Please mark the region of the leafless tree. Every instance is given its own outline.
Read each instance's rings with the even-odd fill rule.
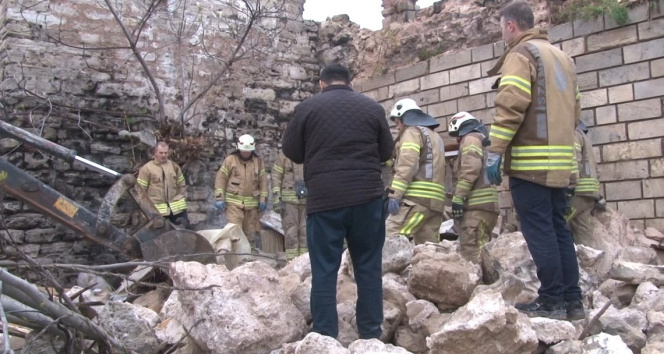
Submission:
[[[220,0],[201,3],[190,0],[93,0],[78,12],[88,17],[79,21],[63,18],[61,8],[65,1],[10,0],[16,4],[29,35],[42,39],[64,49],[70,55],[78,55],[90,75],[97,73],[107,74],[115,81],[145,82],[150,87],[152,104],[147,104],[131,116],[145,115],[145,110],[153,108],[154,116],[158,122],[163,123],[170,119],[183,125],[193,117],[206,112],[205,100],[215,88],[235,80],[232,68],[242,61],[247,61],[247,66],[265,67],[266,59],[281,45],[280,36],[290,19],[286,10],[286,0]],[[29,77],[15,74],[15,83],[28,95],[43,102],[48,99],[48,93],[30,90]],[[49,103],[62,108],[81,106],[70,102],[57,102],[50,99]],[[50,93],[61,88],[49,88]]]

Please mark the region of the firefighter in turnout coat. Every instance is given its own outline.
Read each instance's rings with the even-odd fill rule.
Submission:
[[[496,113],[490,132],[491,145],[487,148],[486,168],[488,179],[497,186],[501,183],[501,159],[505,156],[504,171],[509,177],[509,186],[515,209],[519,216],[523,235],[536,266],[539,281],[538,298],[529,303],[517,303],[515,307],[529,316],[541,316],[556,319],[577,320],[585,317],[579,280],[579,268],[572,235],[564,217],[566,205],[566,190],[571,182],[573,170],[577,167],[574,150],[574,132],[580,118],[580,96],[574,62],[569,56],[549,42],[546,31],[534,27],[534,15],[528,3],[516,0],[500,10],[502,37],[508,44],[504,53],[493,68],[489,70],[488,75],[501,74],[495,101]]]
[[[574,145],[578,167],[578,179],[574,191],[569,212],[565,216],[570,227],[575,243],[590,246],[595,245],[591,241],[593,236],[594,228],[594,221],[592,213],[596,206],[600,210],[605,209],[605,204],[600,196],[599,189],[599,183],[596,163],[595,158],[590,140],[587,136],[588,127],[581,121],[575,132],[575,136]]]
[[[496,224],[499,210],[497,189],[489,182],[485,174],[484,161],[486,147],[489,143],[487,128],[477,118],[466,112],[460,112],[453,116],[448,128],[449,136],[456,137],[459,142],[459,152],[456,162],[454,181],[455,181],[455,189],[452,201],[452,215],[456,222],[459,235],[459,250],[461,255],[468,260],[476,264],[480,264],[480,248],[490,241],[492,231]]]
[[[399,135],[397,139],[393,169],[393,178],[388,193],[388,210],[390,214],[386,222],[386,229],[387,235],[403,235],[413,239],[416,244],[439,241],[439,231],[443,218],[445,199],[444,177],[445,173],[445,158],[444,143],[442,139],[433,129],[439,126],[434,118],[424,113],[417,105],[414,100],[406,98],[401,100],[396,103],[390,114],[390,119],[394,120],[399,131]]]
[[[267,206],[266,202],[268,194],[267,176],[262,159],[255,154],[255,143],[252,136],[245,134],[239,138],[236,151],[227,156],[216,175],[215,182],[215,204],[216,208],[226,212],[227,221],[241,226],[250,243],[253,242],[254,248],[261,249],[259,213],[265,210]]]
[[[306,239],[306,195],[307,191],[304,183],[303,170],[303,165],[295,163],[280,152],[274,165],[271,173],[273,197],[272,202],[274,211],[281,214],[282,225],[285,238],[285,249],[287,257],[289,260],[307,252]]]
[[[154,159],[140,168],[137,180],[137,184],[147,190],[148,196],[160,214],[176,224],[189,228],[189,222],[187,214],[186,191],[186,185],[185,178],[179,166],[168,158],[169,154],[169,146],[164,142],[159,142],[155,148]]]

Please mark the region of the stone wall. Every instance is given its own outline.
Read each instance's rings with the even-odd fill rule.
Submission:
[[[549,29],[550,40],[575,59],[582,96],[582,119],[590,128],[590,133],[599,165],[601,191],[611,206],[627,215],[636,227],[642,228],[650,226],[664,230],[664,116],[662,109],[664,93],[664,0],[652,5],[644,4],[630,9],[630,23],[619,27],[608,15],[592,21],[567,23]],[[493,122],[495,91],[490,88],[496,77],[487,77],[487,72],[504,51],[504,42],[498,42],[442,55],[356,83],[355,87],[378,101],[388,110],[399,98],[412,97],[429,113],[442,123],[438,130],[449,141],[446,131],[449,118],[458,111],[469,111],[488,125]],[[509,193],[503,185],[500,195],[502,212],[507,215],[511,204]]]
[[[218,50],[221,54],[230,41],[222,35],[224,16],[230,16],[220,1],[162,2],[154,18],[142,33],[139,48],[163,95],[168,123],[156,121],[157,102],[152,88],[138,61],[128,50],[91,50],[92,47],[126,46],[126,41],[109,11],[99,2],[87,0],[4,0],[0,4],[0,102],[11,114],[11,123],[76,151],[78,155],[106,166],[118,172],[135,174],[140,166],[151,158],[149,148],[135,139],[123,138],[116,133],[120,129],[157,131],[157,135],[168,135],[174,155],[173,159],[184,168],[188,186],[189,215],[196,228],[214,227],[222,222],[213,205],[213,183],[215,174],[226,155],[234,149],[235,138],[247,132],[257,139],[257,151],[271,168],[274,161],[280,136],[297,103],[314,94],[320,65],[315,50],[319,25],[301,18],[303,0],[285,0],[281,20],[266,20],[260,25],[279,26],[280,30],[268,44],[259,41],[266,39],[260,33],[252,35],[247,45],[261,44],[260,56],[250,56],[237,63],[186,116],[184,130],[176,129],[183,106],[202,89],[222,64],[208,56],[206,51]],[[115,262],[122,257],[88,241],[1,192],[0,218],[21,250],[45,262],[100,263]],[[0,138],[0,155],[92,211],[98,210],[102,198],[114,181],[76,163],[70,164],[19,144],[13,140]],[[113,221],[115,225],[130,232],[139,222],[132,200],[122,200]],[[124,8],[126,19],[141,12],[144,1],[118,1],[113,3]],[[187,31],[177,38],[173,35],[184,17],[193,19]],[[78,47],[55,43],[46,36],[50,33],[65,41],[83,45]],[[203,27],[207,36],[214,36],[204,49],[198,44],[203,36]],[[174,9],[181,4],[189,4],[181,18]],[[187,153],[186,148],[196,145],[196,154]],[[0,238],[8,235],[0,230]],[[265,0],[265,4],[278,2]]]

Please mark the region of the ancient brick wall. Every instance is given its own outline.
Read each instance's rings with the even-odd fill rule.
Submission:
[[[638,228],[650,226],[664,230],[664,116],[662,108],[664,95],[664,0],[652,5],[645,4],[629,9],[630,22],[620,27],[608,16],[600,17],[592,21],[567,23],[549,29],[549,39],[571,56],[576,62],[583,107],[582,119],[590,128],[590,133],[599,165],[601,191],[611,206],[627,215]],[[504,51],[504,43],[499,42],[434,57],[410,66],[400,68],[355,84],[356,88],[380,102],[388,111],[399,98],[412,97],[442,124],[438,130],[443,137],[449,139],[446,132],[448,119],[458,111],[469,111],[488,125],[493,122],[495,91],[490,88],[496,77],[488,77],[486,73]],[[512,204],[509,193],[503,185],[501,191],[501,206],[505,215]]]

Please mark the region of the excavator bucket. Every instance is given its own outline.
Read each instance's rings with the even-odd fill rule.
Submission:
[[[141,249],[143,257],[146,261],[174,261],[178,260],[187,261],[195,261],[205,264],[216,263],[215,249],[206,238],[195,232],[187,230],[171,230],[153,238],[149,241],[141,242]]]

